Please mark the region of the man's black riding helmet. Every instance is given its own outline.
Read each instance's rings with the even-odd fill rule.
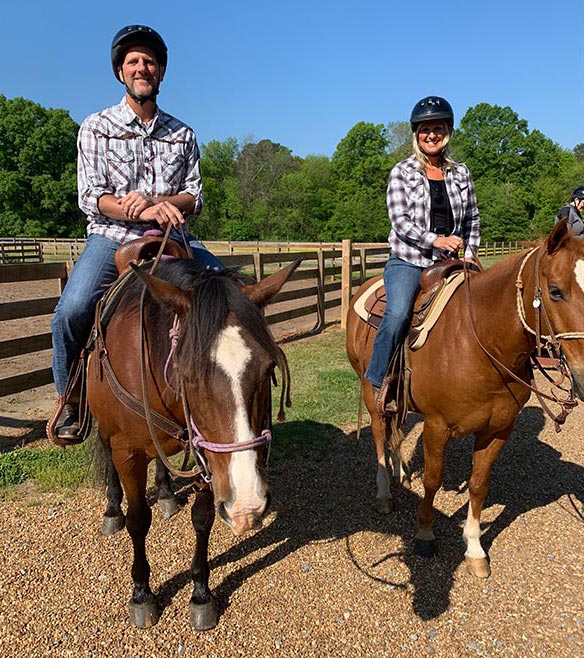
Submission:
[[[573,191],[572,196],[572,200],[576,198],[583,200],[584,200],[584,186],[579,186]]]
[[[419,101],[412,110],[410,120],[412,132],[416,132],[417,128],[422,122],[443,119],[452,130],[454,122],[454,115],[453,110],[448,101],[443,98],[436,96],[429,96]]]
[[[156,55],[157,63],[161,66],[166,67],[168,56],[167,46],[162,38],[155,30],[150,27],[142,25],[130,25],[124,27],[117,32],[112,42],[111,51],[111,56],[112,66],[115,76],[119,81],[118,74],[118,69],[122,65],[124,55],[128,48],[137,45],[142,45],[151,49]]]

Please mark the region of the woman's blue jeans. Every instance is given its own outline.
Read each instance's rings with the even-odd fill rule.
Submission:
[[[380,388],[391,359],[397,347],[403,338],[410,325],[413,306],[419,287],[420,278],[424,268],[416,266],[395,257],[390,257],[386,264],[383,276],[387,302],[385,312],[375,338],[372,356],[364,376],[376,387]]]
[[[51,322],[53,350],[52,367],[57,394],[61,397],[65,393],[69,369],[87,342],[93,323],[96,304],[108,285],[115,281],[118,275],[114,259],[115,252],[121,244],[99,235],[93,234],[88,237],[86,245],[75,265],[55,309],[55,314]],[[224,269],[222,262],[191,237],[189,243],[193,249],[194,256],[203,266]]]

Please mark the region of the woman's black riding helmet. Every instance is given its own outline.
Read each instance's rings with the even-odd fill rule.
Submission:
[[[419,101],[412,110],[410,120],[412,132],[416,132],[418,127],[422,122],[442,119],[445,120],[450,129],[453,130],[454,120],[454,115],[452,107],[446,99],[436,96],[429,96]]]
[[[584,200],[584,186],[579,186],[573,191],[572,196],[572,200],[576,199],[577,198],[581,200]]]
[[[160,35],[153,28],[143,25],[128,25],[119,30],[113,38],[111,49],[111,58],[112,66],[115,77],[119,80],[118,71],[122,64],[125,53],[129,47],[137,45],[142,45],[151,49],[156,55],[157,62],[162,68],[167,66],[168,53],[166,44]]]

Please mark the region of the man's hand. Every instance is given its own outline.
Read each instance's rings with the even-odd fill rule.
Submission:
[[[120,205],[127,218],[135,221],[139,220],[142,212],[155,204],[154,200],[150,197],[137,191],[133,191],[125,196],[117,200],[118,205]]]
[[[162,201],[146,208],[140,213],[139,219],[145,221],[157,221],[162,228],[166,228],[169,222],[172,224],[174,228],[178,228],[186,222],[181,211],[174,205],[167,201]]]

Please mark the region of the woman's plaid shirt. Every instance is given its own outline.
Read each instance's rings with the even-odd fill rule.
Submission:
[[[197,200],[195,212],[199,212],[203,202],[199,150],[193,130],[182,122],[158,108],[153,120],[146,125],[134,113],[124,97],[119,104],[89,116],[81,125],[78,137],[78,184],[79,206],[88,218],[87,234],[97,233],[120,243],[142,236],[146,230],[159,227],[156,222],[116,221],[101,215],[98,208],[99,197],[107,193],[120,198],[135,190],[149,196],[165,196],[188,192]]]
[[[431,202],[429,182],[414,155],[395,165],[391,172],[387,192],[387,203],[391,226],[389,241],[392,255],[418,266],[425,268],[433,264],[433,250],[432,246],[438,235],[430,231],[431,221]],[[478,247],[480,242],[480,221],[473,181],[468,168],[463,163],[455,163],[454,168],[448,168],[445,173],[445,182],[454,220],[454,234],[462,237],[468,245],[464,255],[470,258]]]

